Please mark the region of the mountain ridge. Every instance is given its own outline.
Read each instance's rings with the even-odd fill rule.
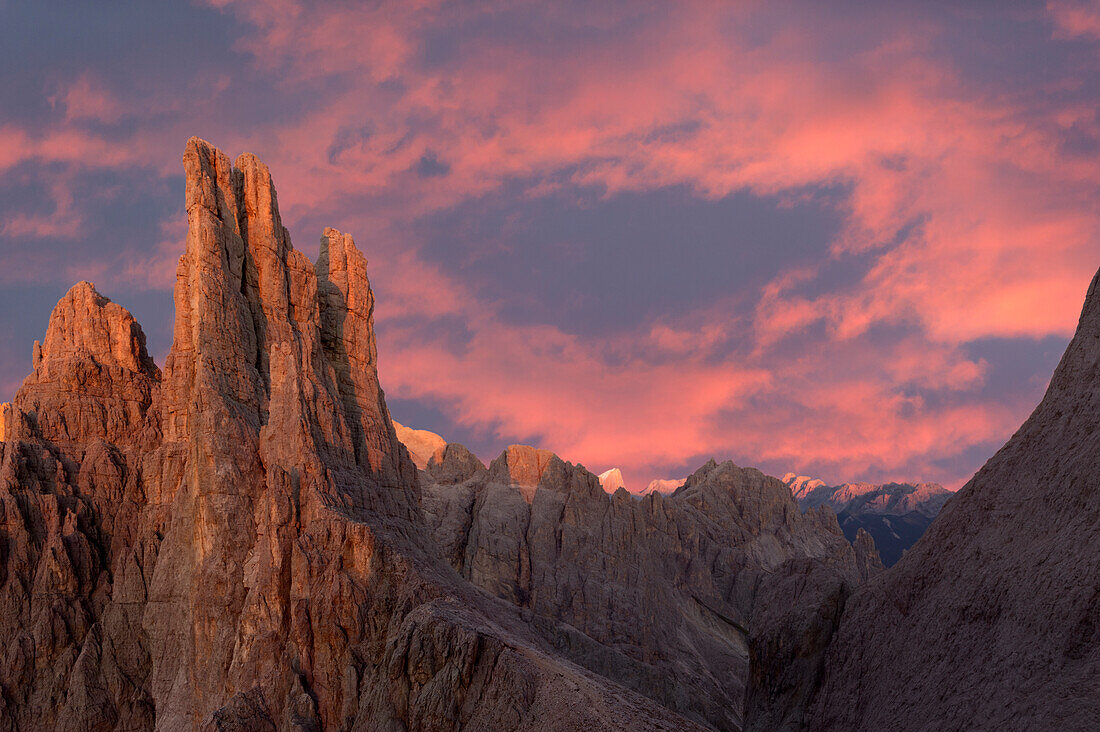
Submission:
[[[945,503],[954,494],[936,483],[892,483],[876,484],[861,482],[845,483],[838,486],[829,486],[822,480],[787,472],[783,478],[802,510],[827,505],[836,513],[841,527],[849,541],[855,542],[860,530],[872,535],[885,567],[893,566],[908,549],[919,539]]]
[[[751,644],[753,671],[746,704],[748,729],[1065,729],[1092,729],[1100,716],[1100,694],[1095,693],[1100,660],[1100,513],[1100,270],[1090,284],[1076,330],[1051,379],[1043,399],[1019,429],[947,503],[927,531],[897,564],[859,588],[842,585],[821,571],[816,585],[790,583],[772,602],[794,609],[761,617]],[[815,641],[806,643],[805,626],[816,628]],[[796,655],[802,662],[796,669],[789,660]]]

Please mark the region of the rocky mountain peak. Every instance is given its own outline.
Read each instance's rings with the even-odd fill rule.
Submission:
[[[372,482],[389,490],[414,490],[412,467],[394,432],[377,378],[372,295],[366,273],[366,262],[351,237],[330,228],[324,231],[317,267],[292,246],[289,234],[282,224],[275,190],[267,167],[251,154],[240,155],[236,163],[204,141],[192,137],[184,154],[188,224],[187,247],[177,272],[175,337],[165,376],[169,439],[186,439],[196,431],[192,420],[201,417],[239,426],[241,445],[257,441],[287,461],[303,448],[321,453],[348,471],[365,467]],[[325,500],[356,504],[371,500],[351,490]]]
[[[598,475],[599,481],[604,490],[608,493],[613,494],[620,488],[625,488],[625,483],[621,472],[619,468],[612,468]]]
[[[419,470],[425,470],[432,461],[439,462],[443,461],[448,443],[439,435],[427,430],[413,429],[393,421],[394,426],[397,437],[408,450],[411,458]]]
[[[788,473],[783,478],[802,511],[827,506],[834,511],[847,538],[854,543],[860,530],[865,530],[871,534],[886,566],[892,566],[919,538],[953,493],[936,483],[887,483],[851,482],[829,487],[823,480]]]
[[[794,498],[802,508],[816,507],[827,503],[835,489],[829,486],[822,480],[806,476],[801,476],[794,473],[786,473],[782,480],[788,485]]]
[[[802,476],[789,472],[784,475],[782,479],[789,487],[797,500],[811,493],[816,489],[825,486],[824,481],[807,476]]]
[[[678,479],[653,479],[642,492],[640,496],[645,496],[656,493],[659,494],[670,494],[674,492],[686,482],[686,478]]]
[[[444,484],[453,484],[463,482],[486,473],[487,469],[480,459],[461,444],[455,443],[448,443],[444,449],[442,457],[433,456],[428,465],[426,471],[432,480]]]
[[[883,563],[873,537],[870,533],[862,528],[859,528],[852,543],[862,578],[867,579],[876,574],[883,569]]]
[[[776,571],[791,562],[819,561],[855,584],[866,570],[827,509],[801,514],[783,484],[756,471],[711,461],[674,494],[631,501],[621,489],[608,496],[594,474],[545,450],[512,445],[487,469],[464,447],[435,440],[420,474],[392,423],[378,380],[371,291],[364,258],[349,235],[326,228],[316,265],[294,248],[281,219],[269,171],[252,155],[230,158],[195,137],[184,150],[188,238],[176,272],[174,341],[162,374],[148,357],[140,329],[129,313],[81,283],[60,301],[29,376],[0,425],[0,512],[6,537],[0,555],[0,728],[7,729],[585,729],[739,729],[750,617]]]
[[[734,592],[723,583],[701,599],[718,615],[701,616],[688,595],[669,605],[654,592],[649,637],[659,630],[657,608],[685,606],[702,642],[718,628],[732,639],[707,685],[729,691],[701,714],[691,695],[653,680],[650,659],[663,657],[661,643],[638,648],[629,658],[617,650],[639,614],[622,612],[607,629],[604,583],[592,582],[591,597],[559,591],[580,585],[578,557],[597,557],[585,548],[611,501],[590,473],[545,451],[516,446],[494,461],[493,475],[461,445],[435,443],[422,476],[435,481],[423,505],[448,510],[425,518],[417,471],[395,431],[377,378],[373,307],[365,260],[349,235],[326,228],[317,265],[293,248],[267,168],[252,155],[230,158],[195,137],[185,147],[187,241],[176,272],[174,342],[162,374],[148,358],[140,329],[127,312],[82,283],[62,299],[34,359],[35,368],[8,409],[0,410],[0,512],[6,536],[0,558],[0,728],[9,729],[569,729],[700,729],[699,720],[712,719],[732,730],[741,681],[728,673],[740,658],[739,631],[727,629]],[[622,536],[657,504],[617,499]],[[636,587],[637,556],[632,548],[621,561],[623,587]],[[567,550],[559,582],[538,554]],[[718,541],[709,559],[696,563],[667,558],[662,568],[717,566]],[[514,603],[520,610],[473,587],[452,565]],[[474,526],[475,495],[487,522]],[[670,536],[659,513],[653,535]],[[629,539],[610,537],[609,550]],[[661,668],[659,681],[678,669]]]
[[[823,563],[855,584],[882,569],[869,536],[853,550],[829,509],[800,513],[785,485],[755,470],[712,461],[695,473],[689,486],[671,495],[656,493],[636,501],[621,487],[609,494],[596,476],[545,451],[515,445],[495,460],[489,473],[468,473],[465,481],[441,480],[432,466],[422,475],[424,513],[435,538],[456,571],[482,589],[531,613],[535,627],[548,628],[548,618],[560,619],[571,631],[553,630],[553,637],[578,663],[653,697],[690,718],[722,730],[739,728],[747,658],[746,637],[758,596],[769,588],[777,569],[792,561]]]
[[[33,344],[33,373],[27,377],[12,403],[6,428],[11,439],[40,437],[66,443],[102,439],[121,444],[148,443],[156,438],[159,432],[156,416],[150,413],[159,391],[160,371],[147,353],[144,333],[129,311],[99,294],[91,283],[81,282],[70,289],[54,308],[43,341]]]
[[[159,371],[147,352],[145,335],[129,311],[101,295],[91,283],[85,281],[74,285],[58,303],[52,312],[44,339],[41,343],[36,342],[33,359],[36,379],[45,380],[66,368],[71,361],[85,359],[90,360],[103,367],[117,367],[159,379]]]
[[[511,445],[497,458],[489,466],[490,479],[507,484],[511,484],[525,488],[535,488],[540,484],[547,470],[556,463],[562,463],[561,459],[551,451],[524,445]]]

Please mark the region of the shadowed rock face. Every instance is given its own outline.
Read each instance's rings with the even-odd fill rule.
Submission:
[[[609,496],[600,478],[545,451],[523,446],[510,446],[487,470],[460,445],[450,444],[442,461],[434,459],[426,468],[423,501],[426,518],[446,558],[464,578],[522,609],[534,629],[574,662],[655,699],[691,719],[721,730],[739,728],[748,660],[747,630],[757,600],[771,583],[773,573],[795,560],[821,565],[850,587],[882,568],[870,537],[864,536],[857,553],[844,538],[829,508],[800,512],[784,484],[755,470],[711,462],[695,473],[671,497],[655,493],[638,500],[621,487]]]
[[[57,305],[44,341],[34,349],[34,371],[4,414],[0,459],[0,728],[89,730],[300,729],[419,730],[474,729],[693,729],[692,723],[644,697],[562,659],[542,635],[531,631],[516,608],[473,589],[442,560],[423,519],[416,469],[394,431],[377,378],[371,295],[364,259],[348,236],[325,229],[316,266],[292,247],[267,169],[250,154],[231,161],[205,142],[192,138],[184,155],[189,233],[177,273],[174,342],[162,375],[148,357],[140,329],[129,314],[82,282]],[[471,457],[448,449],[440,465],[444,475],[464,471]]]
[[[792,671],[788,644],[761,645],[754,657],[747,723],[753,729],[1039,729],[1095,729],[1100,718],[1100,477],[1100,272],[1089,289],[1076,334],[1067,349],[1038,408],[1009,441],[946,505],[925,534],[897,565],[844,598],[821,582],[788,588],[783,600],[806,611],[786,620],[772,614],[772,639],[796,638],[810,615],[818,617],[813,643],[803,643],[804,668]]]

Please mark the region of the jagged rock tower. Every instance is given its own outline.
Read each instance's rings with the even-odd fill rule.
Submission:
[[[471,728],[692,728],[691,724],[655,703],[554,657],[509,607],[474,590],[443,562],[423,525],[416,470],[394,432],[377,377],[371,294],[364,260],[349,236],[327,228],[316,265],[291,247],[267,168],[250,154],[231,161],[207,143],[193,138],[185,149],[188,244],[177,270],[174,344],[162,375],[146,352],[143,333],[130,314],[81,282],[56,306],[44,341],[34,349],[34,370],[2,417],[0,441],[0,728],[85,730],[302,729],[423,730]]]
[[[372,556],[373,533],[355,519],[368,515],[398,522],[414,521],[417,509],[415,471],[396,439],[377,380],[372,322],[373,301],[362,257],[348,237],[326,229],[317,268],[294,248],[281,221],[268,169],[252,155],[242,155],[234,166],[223,153],[193,138],[184,156],[189,239],[177,275],[174,341],[166,366],[161,393],[164,438],[157,469],[147,479],[172,499],[143,623],[150,640],[151,687],[162,726],[201,717],[257,684],[278,698],[301,693],[303,705],[315,695],[324,719],[339,720],[346,702],[343,669],[316,661],[341,656],[343,644],[361,634],[353,625],[357,585],[363,584]],[[325,574],[340,575],[341,582],[324,582]],[[332,691],[318,695],[315,686]]]

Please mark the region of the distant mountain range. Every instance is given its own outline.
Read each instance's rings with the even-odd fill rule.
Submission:
[[[654,493],[669,495],[685,484],[687,478],[653,480],[639,493],[630,492],[637,498],[642,498]],[[598,478],[602,487],[607,493],[612,494],[620,488],[627,489],[620,469],[616,467],[599,474]]]
[[[953,493],[936,483],[897,483],[875,484],[859,482],[830,486],[820,479],[788,473],[783,478],[802,510],[828,505],[836,513],[842,529],[849,540],[854,541],[859,529],[864,529],[873,537],[885,566],[890,567],[899,560],[904,552],[919,539]]]

